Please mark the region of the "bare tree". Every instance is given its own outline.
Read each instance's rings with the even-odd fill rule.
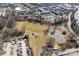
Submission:
[[[8,18],[7,24],[6,24],[8,28],[13,28],[14,27],[16,23],[16,19],[14,10],[12,10]]]
[[[4,19],[1,15],[0,18],[0,30],[4,28],[2,27],[4,27],[6,23],[6,19]]]
[[[5,41],[9,41],[9,38],[7,37],[11,36],[12,29],[15,25],[15,13],[13,9],[9,15],[8,20],[7,18],[5,22],[4,20],[5,24],[1,34],[2,36],[2,40]]]
[[[5,41],[9,41],[8,36],[9,38],[11,30],[9,28],[5,27],[6,28],[3,28],[1,35],[2,33],[2,40]]]

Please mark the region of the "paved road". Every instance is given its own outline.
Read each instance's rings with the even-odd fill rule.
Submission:
[[[72,24],[71,19],[72,12],[70,12],[68,21],[67,26],[68,24],[68,29],[73,33],[74,33],[72,29],[71,28],[71,22]]]
[[[67,26],[68,24],[68,28],[71,32],[72,33],[78,37],[79,33],[78,35],[79,31],[79,27],[77,23],[76,24],[77,20],[75,19],[74,18],[74,14],[79,10],[74,10],[76,11],[70,12],[68,21]]]
[[[58,53],[58,56],[79,56],[79,48],[71,48],[73,49],[68,49],[64,51]]]

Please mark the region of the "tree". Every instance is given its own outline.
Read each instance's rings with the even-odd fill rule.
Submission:
[[[16,23],[16,19],[14,9],[10,14],[7,21],[7,27],[9,28],[13,28],[14,27]]]
[[[5,19],[2,17],[0,17],[0,30],[4,28],[2,27],[4,27],[6,23],[6,19]]]
[[[17,37],[24,34],[25,32],[25,30],[23,30],[13,29],[13,31],[11,31],[11,36],[17,36]]]
[[[1,34],[2,36],[2,40],[5,41],[9,41],[8,36],[9,38],[11,30],[9,28],[5,27],[5,29],[4,27]]]

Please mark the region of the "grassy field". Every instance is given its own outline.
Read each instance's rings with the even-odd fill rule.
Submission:
[[[49,40],[49,36],[48,35],[44,35],[43,32],[47,26],[46,25],[42,25],[33,23],[26,22],[24,21],[20,21],[22,22],[18,22],[17,21],[16,28],[21,29],[25,29],[25,31],[26,29],[25,34],[29,34],[30,40],[30,46],[31,46],[33,50],[33,54],[35,55],[39,55],[41,53],[41,49],[44,45],[45,47],[45,45]],[[34,32],[37,34],[37,38],[36,38],[33,36],[32,35],[33,31]]]

